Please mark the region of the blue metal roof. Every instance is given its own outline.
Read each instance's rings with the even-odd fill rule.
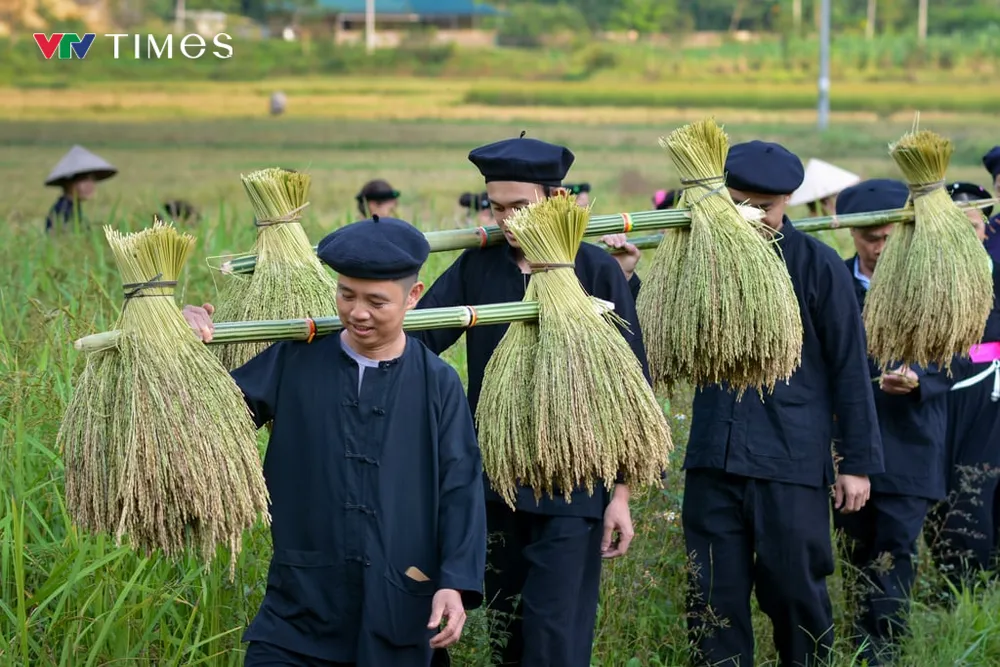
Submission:
[[[494,7],[469,0],[375,0],[375,14],[413,14],[429,16],[436,15],[494,15],[499,13]],[[366,10],[366,0],[317,0],[318,7],[328,11],[335,11],[344,13],[363,14]]]

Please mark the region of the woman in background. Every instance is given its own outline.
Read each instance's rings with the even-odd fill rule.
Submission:
[[[394,217],[400,195],[399,191],[394,189],[386,180],[376,179],[366,183],[355,197],[361,217],[366,218],[376,215],[383,217]]]
[[[45,185],[62,188],[62,193],[50,209],[46,219],[46,231],[50,232],[57,227],[62,228],[74,221],[84,221],[81,203],[92,198],[98,181],[110,178],[117,173],[117,169],[102,158],[78,145],[74,145],[56,165],[45,181]]]

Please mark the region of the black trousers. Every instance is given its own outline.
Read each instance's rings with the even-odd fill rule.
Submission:
[[[500,665],[518,665],[522,667],[589,667],[597,612],[602,561],[600,547],[603,534],[603,520],[576,517],[550,516],[513,511],[501,503],[487,502],[487,525],[490,537],[488,562],[485,577],[486,604],[494,611],[491,626],[491,643],[501,658]]]
[[[873,493],[863,509],[851,514],[834,513],[834,526],[845,534],[848,562],[860,572],[858,600],[860,611],[855,628],[859,644],[866,642],[860,658],[868,660],[868,665],[874,667],[894,658],[895,639],[905,632],[911,591],[916,575],[915,559],[918,540],[931,503],[925,499],[901,495]]]
[[[696,469],[686,472],[682,517],[687,551],[694,561],[688,602],[689,628],[697,652],[693,664],[732,667],[754,666],[754,642],[750,597],[755,588],[760,608],[773,621],[773,637],[782,667],[813,667],[828,659],[833,642],[833,616],[825,579],[834,571],[829,514],[829,490],[736,476],[717,470]]]
[[[327,661],[296,653],[269,643],[259,642],[250,642],[246,651],[244,661],[244,667],[354,667],[354,663],[343,663]]]
[[[929,541],[936,563],[945,573],[953,585],[959,587],[975,580],[982,571],[996,570],[1000,533],[1000,404],[991,400],[992,378],[976,385],[949,393],[946,450],[949,464],[948,497],[932,510],[929,525]],[[987,364],[976,364],[966,372],[970,375],[985,368]]]
[[[355,667],[355,663],[344,663],[327,661],[296,653],[269,643],[259,642],[250,642],[246,651],[244,661],[244,667]],[[437,650],[434,654],[430,667],[450,667],[450,661],[448,653],[444,650]]]

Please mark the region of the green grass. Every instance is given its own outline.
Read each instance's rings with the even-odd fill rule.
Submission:
[[[353,195],[366,179],[383,175],[404,192],[402,214],[428,229],[458,225],[456,199],[463,190],[481,189],[481,180],[465,156],[472,146],[519,132],[521,123],[488,122],[317,120],[293,119],[142,123],[8,122],[0,126],[0,264],[5,270],[0,293],[0,665],[91,667],[107,665],[240,665],[240,634],[262,600],[270,551],[268,532],[259,528],[248,535],[233,584],[227,581],[227,554],[206,574],[192,560],[176,563],[144,558],[99,536],[82,534],[70,524],[64,505],[62,461],[54,443],[61,416],[84,362],[70,344],[75,338],[111,327],[121,302],[119,280],[99,226],[46,239],[40,222],[55,193],[40,186],[52,165],[71,143],[79,140],[116,164],[122,173],[100,186],[87,211],[94,220],[132,230],[144,224],[163,197],[185,197],[200,206],[206,217],[193,231],[199,240],[178,294],[181,303],[202,303],[218,296],[207,257],[250,249],[255,231],[238,175],[269,164],[312,170],[314,195],[303,224],[313,239],[353,217]],[[676,666],[685,664],[688,648],[684,628],[683,591],[686,561],[679,517],[683,478],[678,470],[690,420],[689,396],[674,399],[670,419],[677,447],[666,489],[636,498],[633,507],[637,535],[629,555],[605,568],[594,662],[602,667]],[[679,123],[596,125],[536,122],[529,124],[529,135],[570,144],[578,155],[572,179],[592,181],[597,212],[644,209],[654,189],[676,184],[673,168],[654,140]],[[951,612],[938,605],[939,578],[926,558],[922,561],[913,625],[902,666],[991,665],[1000,663],[1000,590],[989,586],[963,594]],[[908,128],[908,123],[836,125],[827,137],[816,137],[810,126],[773,120],[765,124],[735,123],[728,127],[734,141],[758,136],[781,140],[804,157],[819,155],[870,176],[897,176],[885,148]],[[958,148],[950,175],[986,183],[978,158],[994,142],[993,125],[965,121],[927,124],[955,138]],[[485,616],[477,611],[455,656],[457,666],[486,667]],[[841,639],[850,611],[842,602],[855,578],[840,569],[830,581]],[[776,664],[766,618],[757,613],[759,665]],[[423,277],[429,282],[441,273],[456,253],[432,256]],[[835,666],[852,665],[851,647],[840,639]],[[824,235],[845,254],[849,248],[845,231]],[[445,356],[464,373],[464,350],[460,344]]]

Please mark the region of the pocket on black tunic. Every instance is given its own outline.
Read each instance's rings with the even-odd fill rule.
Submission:
[[[268,587],[265,601],[273,613],[303,632],[324,636],[337,633],[337,626],[343,622],[347,604],[343,569],[335,556],[326,552],[277,549],[273,555],[268,578]]]
[[[374,632],[391,644],[400,647],[425,645],[437,631],[426,628],[430,618],[433,597],[437,589],[437,584],[433,581],[416,581],[389,566],[378,583],[381,590],[373,595],[373,605],[370,616],[372,620]]]

